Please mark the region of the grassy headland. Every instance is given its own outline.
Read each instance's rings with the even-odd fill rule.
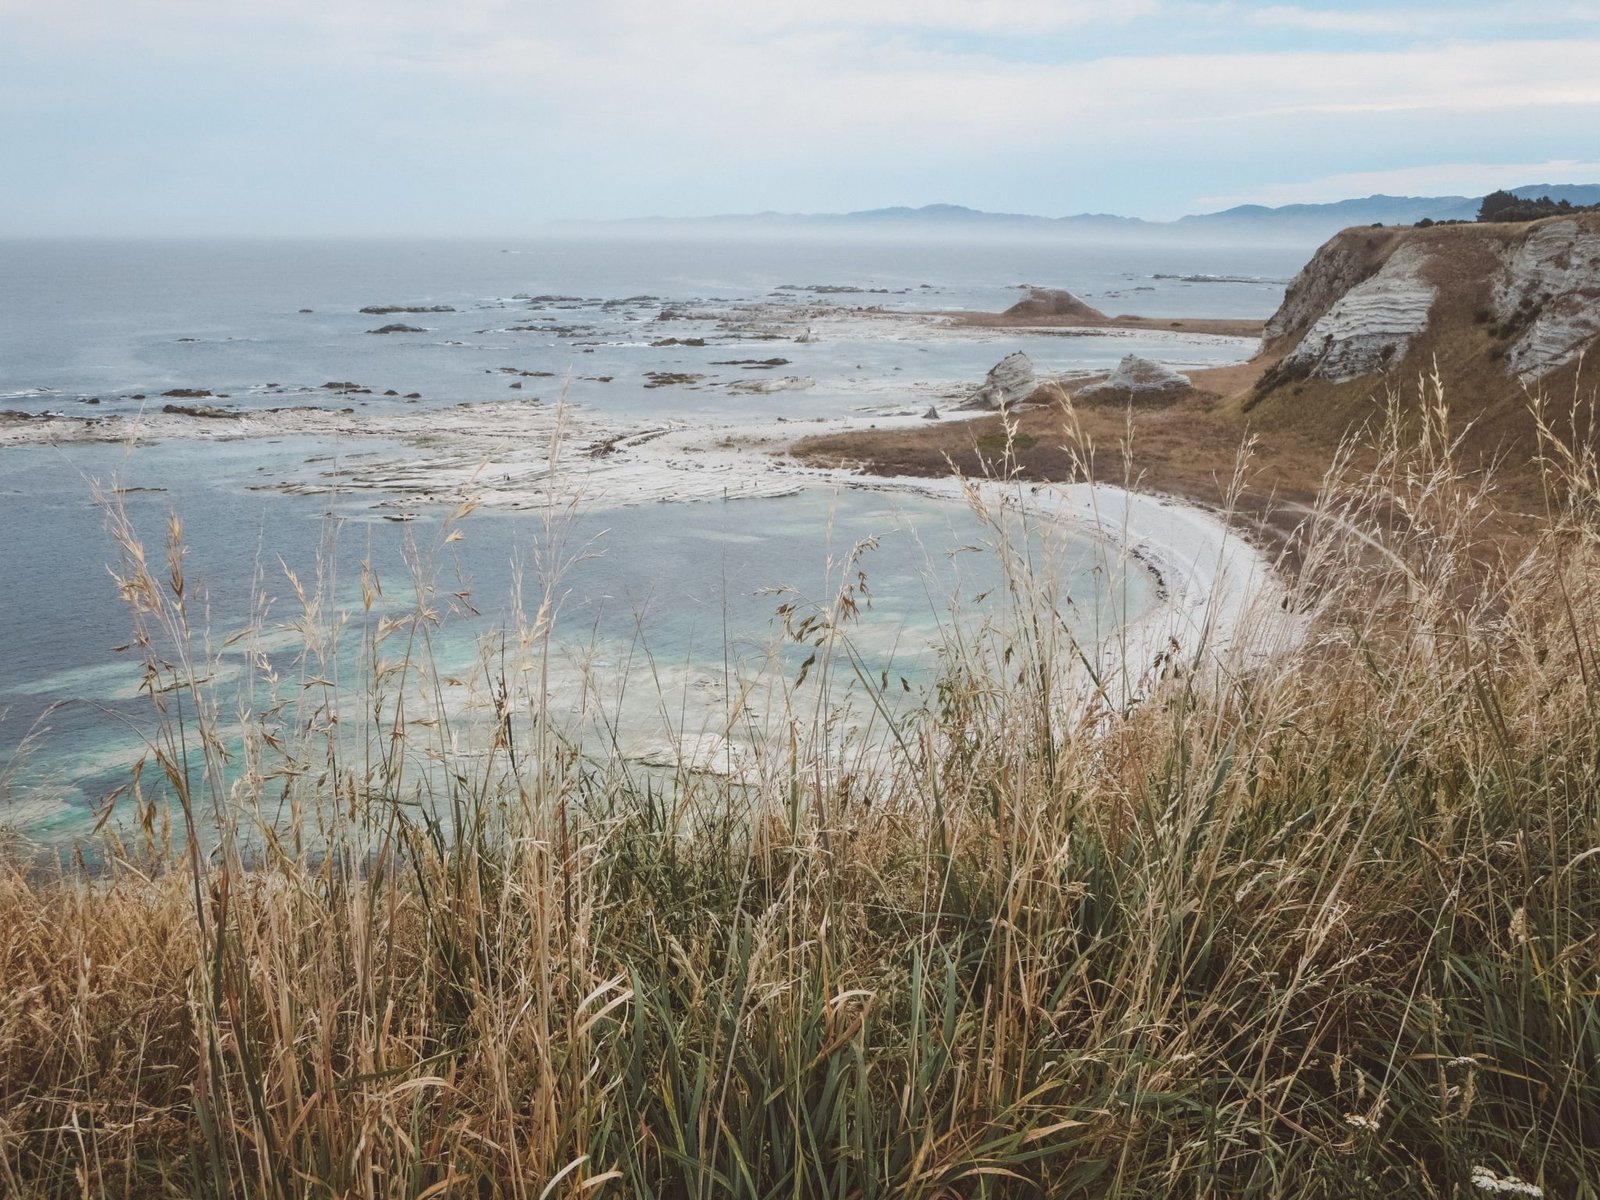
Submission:
[[[442,606],[419,566],[416,611],[337,628],[310,594],[299,628],[307,649],[291,702],[250,714],[240,782],[228,783],[200,631],[191,628],[179,530],[164,564],[124,527],[123,581],[164,723],[141,784],[118,801],[129,833],[103,874],[5,869],[0,889],[0,1190],[15,1196],[1320,1197],[1463,1196],[1492,1178],[1573,1199],[1600,1192],[1600,475],[1590,454],[1545,442],[1547,507],[1536,535],[1514,544],[1483,538],[1495,477],[1467,469],[1432,397],[1420,423],[1394,422],[1328,473],[1291,585],[1308,630],[1298,646],[1266,661],[1203,652],[1160,661],[1132,692],[1099,685],[1056,616],[1057,594],[995,530],[1008,575],[1006,620],[953,634],[927,710],[895,724],[889,752],[841,766],[797,734],[759,748],[774,769],[753,786],[688,773],[647,780],[560,734],[539,702],[545,607],[483,660],[499,718],[484,753],[466,754],[436,713],[407,707]],[[790,621],[818,657],[790,703],[803,710],[822,675],[853,670],[849,633],[860,581],[846,573],[833,600]],[[368,677],[335,686],[325,666],[339,636],[367,645]]]

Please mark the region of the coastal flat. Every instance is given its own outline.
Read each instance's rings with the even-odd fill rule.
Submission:
[[[1265,327],[1265,321],[1253,319],[1172,317],[1121,315],[1110,316],[1093,312],[1080,315],[1008,313],[965,313],[952,317],[948,314],[930,313],[924,315],[946,317],[955,327],[994,329],[1087,329],[1136,332],[1168,332],[1214,336],[1260,338]]]
[[[1250,389],[1267,364],[1257,361],[1190,373],[1195,387],[1178,400],[1166,402],[1073,404],[1065,390],[1049,385],[1035,395],[1040,401],[1007,417],[998,413],[907,428],[851,430],[800,439],[790,451],[800,462],[817,467],[852,467],[869,475],[945,476],[953,469],[970,476],[1005,471],[1025,480],[1060,482],[1091,478],[1136,490],[1175,497],[1214,511],[1227,507],[1236,474],[1243,470],[1232,506],[1267,542],[1281,545],[1304,518],[1304,507],[1313,501],[1328,466],[1328,448],[1317,439],[1282,428],[1256,433],[1228,399]],[[1257,439],[1248,455],[1241,458],[1252,433]],[[1007,421],[1014,431],[1008,444]]]

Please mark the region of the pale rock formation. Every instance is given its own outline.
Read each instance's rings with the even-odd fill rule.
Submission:
[[[1421,248],[1411,243],[1396,250],[1375,274],[1346,291],[1314,324],[1284,362],[1288,366],[1306,369],[1308,374],[1335,382],[1343,382],[1377,372],[1403,358],[1412,340],[1426,329],[1438,290],[1419,274],[1427,259]]]
[[[1109,395],[1156,396],[1183,391],[1192,385],[1188,377],[1160,363],[1129,354],[1120,361],[1115,371],[1103,381],[1078,389],[1077,396],[1084,398],[1097,398]]]
[[[729,392],[735,394],[758,395],[772,394],[785,391],[805,390],[814,386],[814,380],[807,377],[786,376],[778,378],[738,380],[727,385]]]
[[[1502,323],[1533,317],[1509,350],[1508,367],[1522,382],[1530,382],[1577,358],[1600,334],[1600,232],[1574,218],[1537,224],[1520,243],[1506,254],[1505,267],[1493,290],[1493,312]]]
[[[1008,355],[989,370],[983,383],[976,390],[965,408],[1007,408],[1027,398],[1035,390],[1036,382],[1032,361],[1027,354],[1017,351]]]
[[[1361,282],[1370,270],[1368,257],[1359,246],[1347,238],[1335,238],[1322,247],[1288,285],[1282,304],[1265,325],[1264,340],[1268,343],[1309,325],[1327,311],[1332,298],[1344,295]]]

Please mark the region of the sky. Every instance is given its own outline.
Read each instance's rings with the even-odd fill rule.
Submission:
[[[509,235],[555,220],[777,211],[830,212],[935,202],[1054,216],[1089,211],[1164,219],[1243,203],[1317,202],[1369,194],[1478,194],[1519,183],[1600,182],[1600,0],[1362,0],[1267,4],[1229,0],[191,0],[0,0],[0,235]]]

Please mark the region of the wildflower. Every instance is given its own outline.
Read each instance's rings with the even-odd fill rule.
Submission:
[[[1541,1187],[1509,1175],[1504,1177],[1497,1176],[1494,1172],[1480,1165],[1474,1165],[1471,1170],[1471,1179],[1474,1186],[1484,1191],[1522,1195],[1541,1198],[1544,1194]]]

